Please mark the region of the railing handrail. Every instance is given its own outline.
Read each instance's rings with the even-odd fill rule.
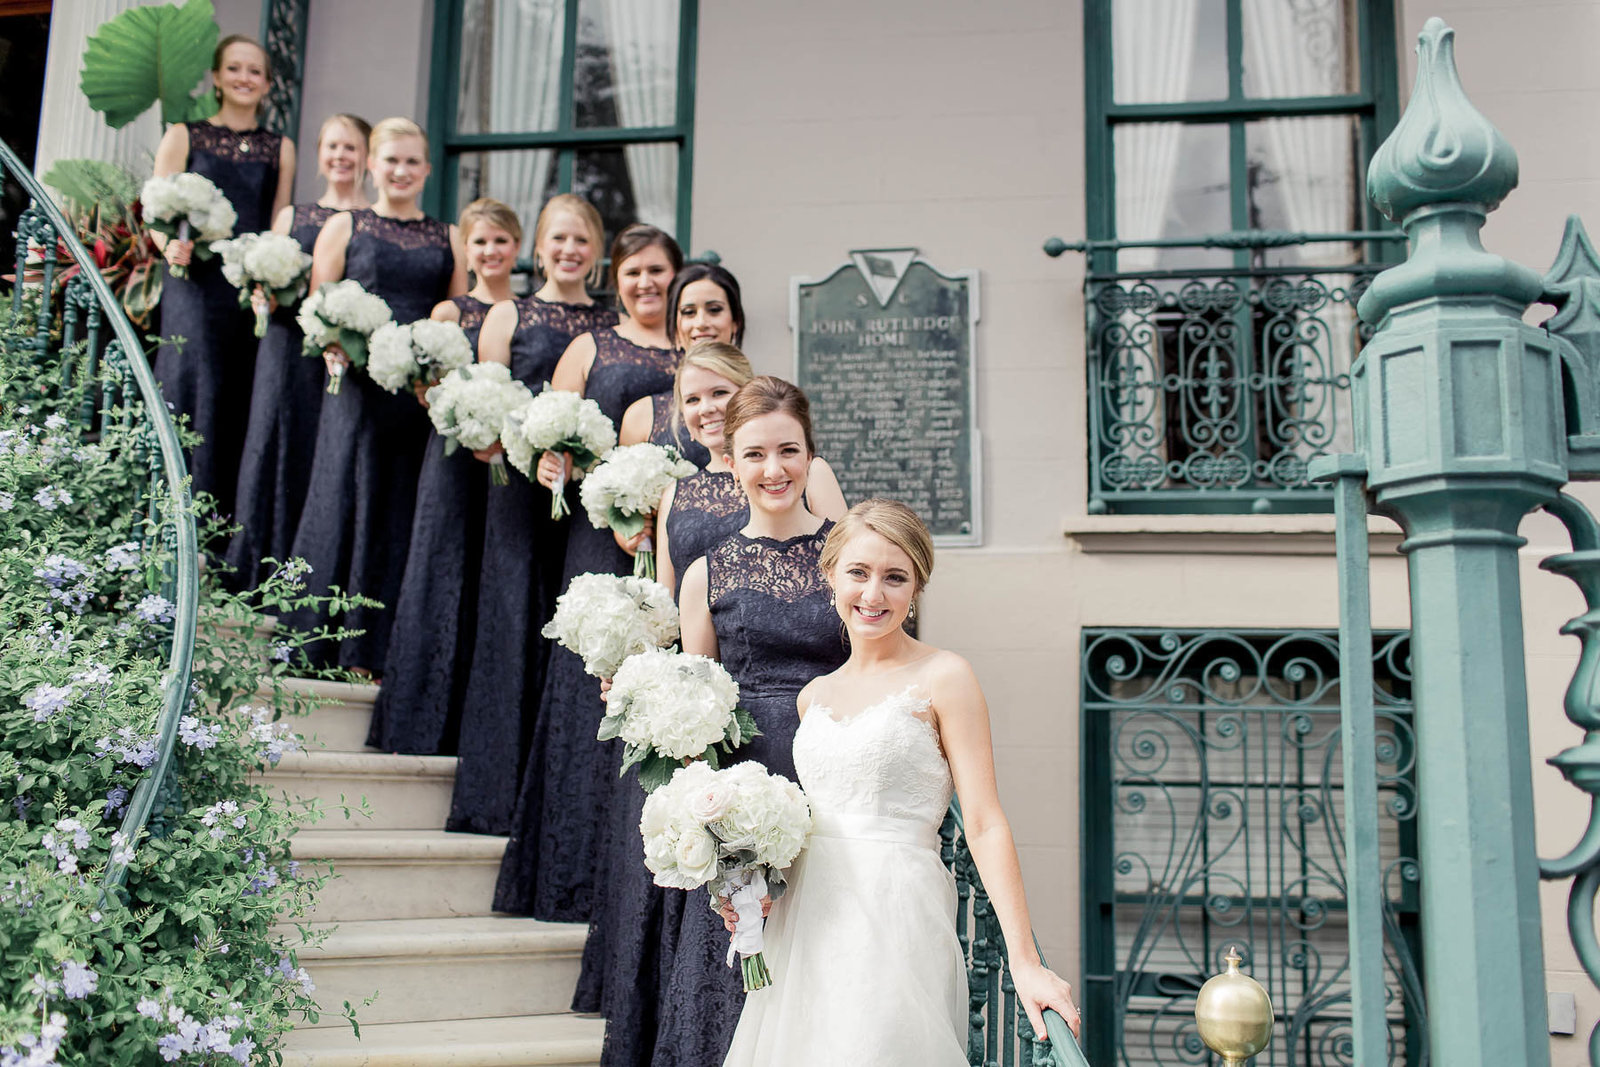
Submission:
[[[1188,237],[1135,239],[1087,239],[1070,243],[1059,237],[1050,237],[1041,246],[1046,255],[1056,258],[1069,251],[1088,253],[1143,248],[1247,249],[1274,248],[1317,243],[1361,243],[1377,241],[1402,241],[1407,239],[1405,232],[1398,230],[1362,230],[1323,232],[1308,232],[1267,229],[1231,231]]]
[[[1088,1062],[1065,1020],[1054,1009],[1046,1009],[1043,1014],[1051,1051],[1051,1063],[1058,1067],[1089,1067]],[[953,822],[955,830],[965,839],[966,834],[959,799],[953,796],[946,816]],[[1036,935],[1031,935],[1042,964],[1049,966]]]
[[[94,292],[122,350],[122,355],[136,382],[159,448],[169,510],[166,519],[176,526],[176,572],[172,599],[175,607],[167,684],[158,729],[158,758],[133,791],[119,829],[133,847],[154,809],[157,791],[170,770],[180,719],[187,707],[198,614],[198,544],[196,527],[191,510],[186,466],[176,428],[130,320],[71,224],[36,178],[4,140],[0,138],[0,163],[26,190],[35,205],[46,214],[58,240],[64,243]],[[126,874],[126,861],[108,860],[101,887],[108,891],[120,885]],[[45,248],[46,257],[56,255],[55,248]],[[25,284],[19,274],[15,285]]]

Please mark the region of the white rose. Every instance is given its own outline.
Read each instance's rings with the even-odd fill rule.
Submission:
[[[687,879],[695,880],[697,884],[702,884],[714,878],[717,872],[718,852],[716,839],[708,832],[691,830],[680,837],[676,845],[675,856],[679,872]]]
[[[737,784],[720,781],[691,795],[686,805],[688,813],[700,822],[707,824],[716,822],[724,817],[728,812],[737,795]]]

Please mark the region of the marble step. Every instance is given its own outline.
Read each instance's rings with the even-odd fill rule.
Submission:
[[[443,827],[448,814],[457,759],[453,757],[417,756],[364,752],[308,751],[288,754],[261,779],[293,798],[319,798],[328,814],[316,829],[437,830]],[[357,808],[364,797],[370,809],[370,817],[353,811],[348,815],[331,809],[338,804]]]
[[[504,837],[452,833],[436,830],[314,829],[301,832],[292,841],[292,853],[297,860],[331,862],[336,875],[322,889],[310,918],[321,922],[378,919],[407,919],[490,915],[494,888],[506,842]]]
[[[347,1026],[297,1030],[289,1035],[283,1057],[283,1067],[536,1067],[588,1067],[599,1064],[605,1024],[599,1017],[553,1014],[512,1018],[479,1018],[438,1022],[414,1022],[362,1025],[359,1042]]]
[[[372,684],[330,681],[317,679],[285,678],[281,684],[286,689],[306,694],[318,703],[308,715],[292,719],[296,732],[306,739],[308,749],[347,752],[373,751],[366,748],[365,741],[374,703],[380,687]],[[257,690],[257,700],[270,700],[270,690]]]
[[[314,996],[324,1012],[313,1028],[348,1027],[340,1013],[346,1000],[355,1008],[364,1034],[370,1024],[433,1022],[567,1013],[576,984],[587,928],[580,924],[557,924],[510,916],[369,920],[339,923],[322,945],[299,950],[298,957],[316,985]],[[312,930],[328,928],[334,924],[311,924]],[[377,993],[370,1006],[361,1002]]]

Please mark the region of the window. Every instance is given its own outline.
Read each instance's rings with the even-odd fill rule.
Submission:
[[[1204,980],[1222,970],[1229,946],[1238,948],[1248,971],[1267,988],[1277,1014],[1271,1043],[1256,1065],[1348,1065],[1349,994],[1338,636],[1337,632],[1093,629],[1084,631],[1082,665],[1085,1050],[1090,1063],[1173,1067],[1210,1062],[1194,1026],[1194,998]],[[1385,947],[1391,1065],[1426,1064],[1415,787],[1419,753],[1414,739],[1409,634],[1375,633],[1372,646],[1380,850],[1385,898]]]
[[[595,204],[605,222],[608,238],[633,220],[653,223],[688,243],[697,0],[440,0],[436,5],[432,89],[429,120],[436,174],[432,206],[441,217],[451,218],[470,200],[488,195],[516,209],[526,229],[524,254],[530,254],[534,220],[544,201],[557,192],[576,192]]]
[[[1367,333],[1355,314],[1355,301],[1395,245],[1358,236],[1380,223],[1364,196],[1365,164],[1397,118],[1393,0],[1086,0],[1088,334],[1090,512],[1294,512],[1331,510],[1331,494],[1306,479],[1310,460],[1349,444],[1349,367]]]

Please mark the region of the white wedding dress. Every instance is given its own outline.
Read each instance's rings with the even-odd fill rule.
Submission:
[[[827,708],[813,703],[799,726],[792,746],[796,768],[813,810],[815,829],[791,872],[788,891],[774,904],[766,925],[764,952],[773,978],[772,986],[747,995],[725,1067],[841,1067],[859,1064],[877,1067],[966,1067],[967,974],[955,930],[956,893],[953,878],[940,860],[938,832],[952,797],[952,778],[927,715],[928,702],[909,691],[880,700],[844,722],[835,719]]]

